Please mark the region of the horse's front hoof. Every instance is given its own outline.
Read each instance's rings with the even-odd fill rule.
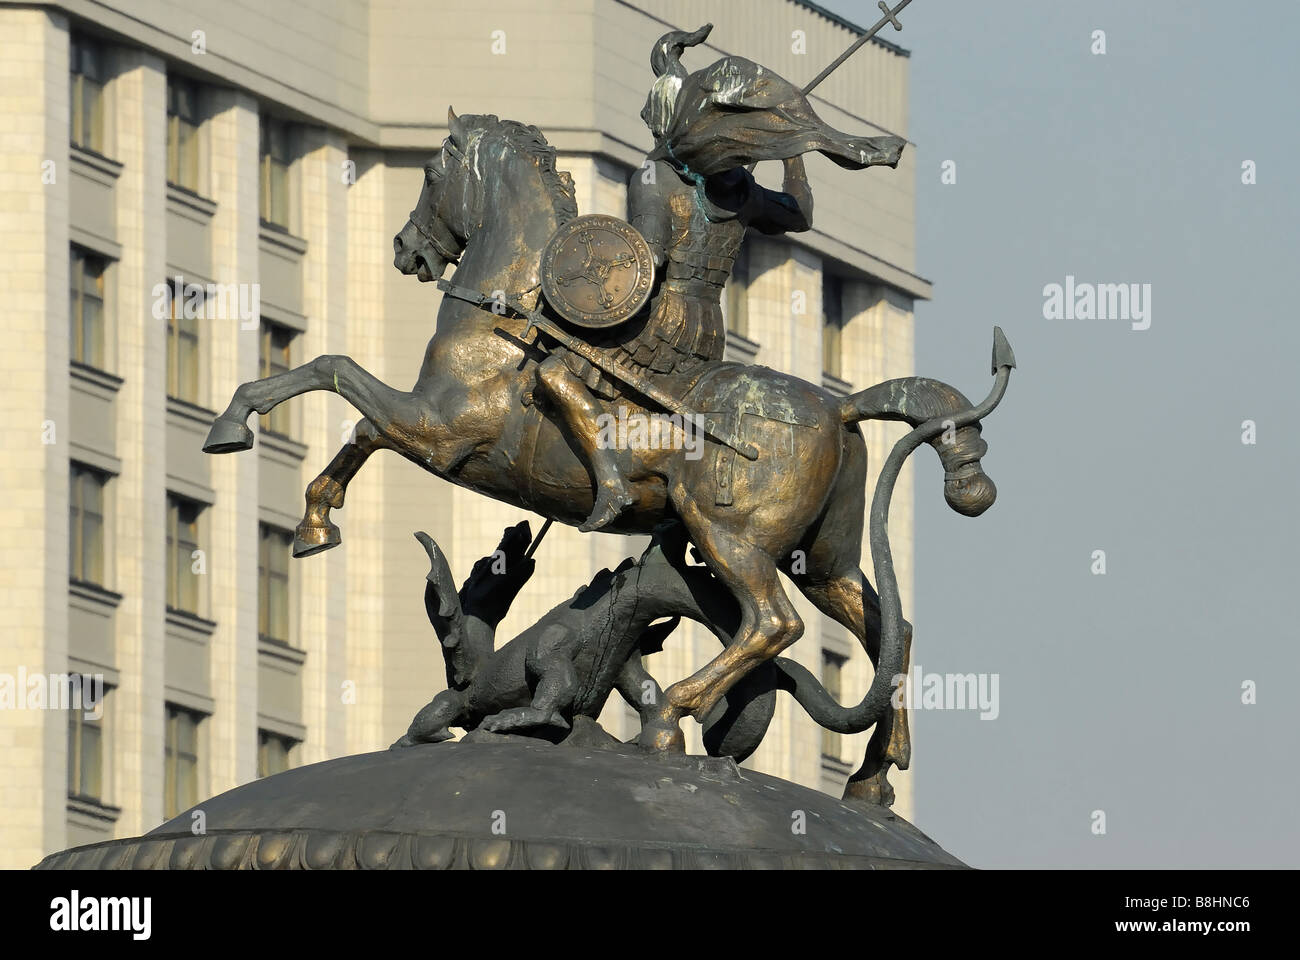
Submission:
[[[222,417],[218,417],[213,423],[202,449],[205,453],[214,454],[241,452],[250,449],[254,443],[254,436],[250,428],[244,423]]]
[[[644,721],[637,744],[643,749],[654,752],[665,753],[670,752],[685,753],[684,736],[678,723],[659,720]]]
[[[292,555],[296,558],[304,558],[327,550],[340,544],[341,536],[339,528],[330,521],[323,524],[300,523],[295,530],[295,536],[292,547]]]

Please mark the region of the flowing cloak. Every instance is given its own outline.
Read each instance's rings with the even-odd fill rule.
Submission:
[[[877,165],[896,167],[906,142],[897,136],[855,137],[836,130],[820,119],[798,88],[775,73],[746,58],[730,56],[683,78],[662,140],[649,155],[650,160],[667,159],[691,173],[707,176],[763,160],[783,160],[817,150],[842,167],[856,169]]]

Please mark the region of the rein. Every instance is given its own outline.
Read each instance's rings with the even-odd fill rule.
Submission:
[[[455,239],[440,218],[434,218],[433,223],[442,235],[436,236],[419,223],[416,217],[416,211],[412,210],[409,216],[409,221],[420,235],[432,246],[439,256],[449,263],[458,265],[462,254],[453,252],[451,248],[446,241]]]

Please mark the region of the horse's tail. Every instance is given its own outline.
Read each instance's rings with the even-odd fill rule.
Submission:
[[[847,426],[869,419],[901,420],[914,428],[896,442],[882,466],[870,508],[869,537],[881,613],[881,636],[879,660],[870,688],[858,706],[842,707],[828,697],[807,671],[788,661],[778,667],[795,698],[823,725],[840,732],[858,732],[879,721],[889,708],[897,677],[901,675],[906,625],[893,564],[888,532],[888,514],[896,481],[907,458],[921,443],[930,443],[937,451],[946,468],[945,497],[952,508],[973,517],[991,505],[995,489],[978,464],[987,446],[979,436],[979,421],[1000,399],[1013,359],[1000,371],[994,393],[977,407],[949,384],[926,378],[906,378],[885,382],[846,398],[840,406],[841,419]]]
[[[971,404],[961,392],[948,384],[930,378],[908,377],[883,382],[845,398],[840,405],[840,417],[846,426],[873,419],[907,422],[911,427],[970,408]],[[983,470],[980,461],[988,447],[980,436],[981,424],[977,421],[971,424],[945,431],[928,441],[938,454],[945,470],[945,499],[951,508],[966,516],[979,516],[996,500],[996,486]]]

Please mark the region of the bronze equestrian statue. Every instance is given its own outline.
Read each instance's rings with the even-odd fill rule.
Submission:
[[[795,176],[786,178],[791,201],[753,193],[738,167],[763,159],[790,159],[815,148],[850,168],[886,163],[901,145],[841,134],[820,123],[795,88],[743,58],[726,58],[708,69],[680,78],[672,113],[651,158],[674,167],[663,196],[636,202],[687,218],[702,239],[686,236],[675,246],[676,227],[656,235],[666,263],[649,317],[632,335],[636,357],[670,357],[674,366],[652,383],[608,361],[622,346],[617,342],[596,345],[603,376],[623,384],[615,401],[593,376],[567,407],[538,370],[557,371],[555,339],[535,331],[530,315],[557,320],[541,297],[542,251],[560,227],[578,215],[571,178],[555,169],[555,153],[537,128],[488,115],[448,116],[449,137],[424,170],[424,184],[410,219],[394,239],[396,268],[430,282],[456,263],[455,286],[483,296],[444,296],[415,386],[407,392],[387,386],[346,356],[321,356],[289,372],[243,384],[213,425],[203,449],[214,454],[250,449],[254,439],[246,420],[308,390],[334,390],[364,415],[352,439],[306,490],[306,512],[294,542],[295,556],[306,556],[340,542],[329,511],[342,506],[347,485],[372,451],[388,448],[450,482],[574,527],[594,522],[604,532],[645,535],[666,522],[680,523],[710,571],[737,602],[741,620],[728,646],[699,672],[670,686],[643,725],[640,743],[650,750],[682,750],[681,717],[705,720],[738,681],[800,638],[804,625],[780,582],[782,571],[819,610],[852,631],[876,663],[876,673],[859,713],[889,728],[894,680],[905,664],[905,630],[881,629],[880,601],[859,565],[865,512],[866,449],[857,424],[891,402],[874,387],[845,399],[780,371],[717,361],[715,306],[734,252],[727,237],[741,228],[715,211],[741,214],[740,194],[762,197],[754,222],[792,230],[805,220]],[[594,461],[582,435],[589,413],[624,407],[651,414],[658,408],[647,393],[665,386],[756,454],[753,459],[712,435],[702,459],[685,458],[681,449],[603,449]],[[991,504],[995,489],[980,470],[980,421],[994,400],[939,421],[928,420],[912,432],[945,437],[946,499],[959,512],[976,516]],[[886,754],[866,763],[850,784],[849,794],[880,798],[888,763],[907,764],[905,735],[886,735]],[[626,490],[611,500],[606,477],[592,476],[600,457]],[[703,209],[703,220],[680,208],[674,176]],[[505,291],[508,309],[483,309],[491,291]],[[561,354],[560,384],[577,367]],[[771,201],[787,209],[788,220],[772,220]],[[757,132],[743,135],[736,118],[749,118]],[[694,127],[681,119],[687,107],[698,119]],[[794,130],[775,122],[793,116]]]
[[[527,521],[508,528],[494,553],[479,560],[459,591],[439,546],[425,533],[416,533],[431,561],[425,589],[425,609],[440,641],[446,666],[446,685],[416,716],[393,748],[452,739],[451,727],[491,733],[526,732],[530,735],[565,743],[578,716],[595,722],[615,689],[644,721],[652,719],[662,692],[641,658],[659,650],[683,617],[698,621],[727,645],[741,622],[740,608],[704,565],[688,565],[681,524],[663,524],[638,562],[629,557],[613,571],[607,569],[512,640],[497,648],[494,632],[536,567],[532,555],[542,537],[532,541]],[[728,692],[702,724],[706,752],[743,761],[758,747],[774,714],[776,693],[784,689],[823,728],[853,735],[875,726],[864,766],[850,781],[847,797],[889,805],[894,797],[886,776],[891,762],[905,770],[910,753],[905,708],[880,723],[864,704],[841,706],[804,666],[777,656],[753,670]],[[860,397],[859,411],[871,419],[903,420],[916,428],[897,443],[878,480],[872,508],[873,567],[881,592],[881,634],[903,637],[910,629],[904,619],[884,526],[898,472],[907,456],[920,442],[929,442],[947,464],[955,461],[942,434],[985,415],[1000,395],[1014,358],[1000,333],[995,341],[994,369],[1001,377],[990,400],[976,410],[958,390],[938,381],[913,376],[880,384]],[[868,650],[874,668],[878,663],[879,645]],[[578,737],[578,746],[589,746],[589,735]]]

